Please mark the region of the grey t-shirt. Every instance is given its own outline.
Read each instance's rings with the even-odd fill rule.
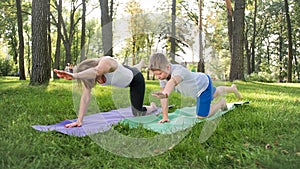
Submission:
[[[176,91],[186,96],[199,97],[202,92],[208,87],[209,83],[209,81],[207,75],[203,73],[199,72],[192,72],[186,68],[181,65],[177,64],[170,64],[171,68],[170,75],[171,73],[171,77],[178,76],[179,76],[182,78],[182,82],[181,82],[176,86],[175,87],[175,91]],[[164,88],[167,82],[167,80],[160,80],[160,87]]]

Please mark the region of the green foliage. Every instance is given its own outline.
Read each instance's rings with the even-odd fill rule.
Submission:
[[[20,81],[16,78],[0,78],[0,120],[0,168],[53,168],[57,169],[62,168],[189,168],[219,169],[228,168],[279,168],[292,169],[300,167],[300,116],[299,112],[300,106],[299,102],[300,84],[289,84],[249,82],[235,81],[245,101],[250,101],[249,105],[240,107],[222,117],[213,135],[204,143],[199,143],[199,137],[204,124],[202,123],[196,124],[182,141],[161,155],[147,158],[128,158],[110,153],[97,144],[88,137],[74,137],[54,132],[38,132],[30,126],[38,124],[42,125],[53,124],[66,119],[72,119],[77,117],[72,98],[72,82],[61,80],[51,81],[49,86],[32,87],[28,85],[29,81]],[[99,87],[93,92],[101,110],[110,110],[115,108],[110,98],[111,94],[109,88]],[[141,128],[133,129],[119,124],[113,128],[124,135],[142,137],[153,137],[156,133]],[[147,97],[150,90],[159,90],[158,81],[147,81]],[[181,106],[181,101],[178,94],[171,95],[176,106]],[[233,95],[226,95],[226,101],[231,102],[237,101]]]
[[[17,72],[15,65],[13,61],[9,59],[7,59],[0,57],[0,76],[4,76],[13,75]]]
[[[247,76],[246,79],[248,81],[252,81],[267,82],[275,82],[276,80],[276,79],[275,75],[270,73],[264,72],[260,72],[256,73],[257,72],[253,73]]]

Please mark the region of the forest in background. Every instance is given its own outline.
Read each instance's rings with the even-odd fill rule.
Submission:
[[[185,64],[193,71],[199,71],[211,74],[214,78],[224,80],[255,80],[267,82],[300,82],[299,50],[300,0],[273,0],[269,1],[255,0],[216,0],[209,3],[202,0],[169,0],[163,1],[157,0],[157,5],[151,11],[143,9],[139,1],[135,0],[128,0],[121,9],[122,1],[110,0],[93,1],[89,0],[35,0],[29,1],[9,0],[0,2],[0,49],[0,75],[4,76],[11,75],[18,75],[22,81],[29,77],[31,85],[47,84],[52,77],[57,78],[51,73],[54,68],[63,70],[67,63],[75,64],[87,58],[105,55],[115,56],[119,60],[125,64],[133,65],[143,59],[147,62],[152,52],[165,52],[173,63]],[[89,17],[93,9],[100,9],[99,18]]]

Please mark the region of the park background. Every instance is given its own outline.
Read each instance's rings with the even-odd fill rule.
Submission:
[[[300,15],[299,0],[281,1],[240,0],[193,1],[176,0],[156,1],[111,1],[105,0],[99,1],[25,0],[0,1],[0,19],[0,72],[1,120],[0,124],[1,140],[1,168],[154,168],[296,168],[300,166],[299,129],[299,84],[300,74],[299,57]],[[133,159],[116,156],[102,149],[88,138],[74,138],[55,133],[38,133],[30,127],[35,124],[53,124],[65,118],[77,118],[72,99],[72,83],[59,80],[52,73],[53,68],[64,69],[67,63],[75,64],[87,58],[107,55],[114,56],[125,64],[133,65],[144,59],[147,64],[149,56],[157,51],[166,53],[172,63],[184,64],[192,71],[199,71],[212,74],[215,80],[230,85],[235,82],[249,105],[224,116],[214,135],[204,145],[198,142],[202,124],[197,124],[192,131],[181,143],[162,155],[144,159]],[[134,130],[120,126],[115,126],[121,133],[151,136],[153,133],[140,129]],[[157,82],[145,68],[143,72],[147,78],[147,86],[158,88]],[[103,110],[115,109],[112,100],[102,102]],[[100,101],[102,93],[110,94],[106,89],[96,89],[102,91],[95,94]],[[191,30],[196,30],[197,36],[191,36]],[[236,101],[230,96],[225,96],[228,101]],[[126,30],[124,35],[120,28]]]

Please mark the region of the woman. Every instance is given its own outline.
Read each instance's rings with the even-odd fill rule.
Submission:
[[[144,78],[142,74],[137,67],[131,67],[120,64],[118,61],[109,56],[105,56],[100,58],[87,59],[81,62],[75,69],[75,73],[72,73],[60,70],[54,70],[58,77],[63,78],[67,80],[71,80],[76,79],[80,82],[83,82],[83,92],[81,98],[79,111],[79,115],[77,121],[66,125],[65,127],[69,128],[74,127],[81,127],[83,119],[90,101],[91,94],[91,90],[97,83],[103,86],[110,85],[123,88],[130,87],[130,98],[132,111],[134,116],[138,116],[145,115],[154,111],[157,109],[155,104],[153,103],[149,106],[143,106],[143,103],[145,91],[145,82]],[[136,66],[142,66],[140,64]]]

